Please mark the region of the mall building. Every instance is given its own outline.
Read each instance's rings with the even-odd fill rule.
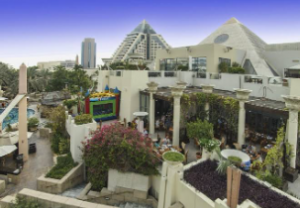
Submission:
[[[246,74],[250,74],[271,77],[277,76],[282,77],[300,77],[300,42],[296,43],[290,43],[268,44],[236,19],[232,18],[224,24],[197,45],[180,47],[176,48],[158,49],[156,54],[155,69],[170,71],[179,69],[184,67],[197,72],[202,73],[208,72],[214,74],[219,73],[218,65],[222,62],[226,62],[231,65],[235,61],[245,69]]]

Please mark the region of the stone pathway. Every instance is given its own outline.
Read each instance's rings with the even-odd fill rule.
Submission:
[[[28,188],[36,190],[37,188],[37,178],[49,171],[54,164],[53,159],[53,154],[51,148],[51,144],[49,139],[41,138],[39,136],[39,132],[35,132],[29,139],[28,143],[36,143],[37,152],[29,155],[28,161],[24,163],[23,169],[20,175],[20,180],[17,185],[9,184],[7,185],[6,194],[13,194],[18,192],[24,188]],[[41,119],[39,114],[36,109],[36,104],[32,104],[27,107],[36,111],[34,116],[40,119],[40,123],[45,123],[47,119]]]
[[[7,190],[10,194],[18,192],[24,188],[28,188],[36,190],[37,188],[37,178],[48,171],[54,164],[53,159],[53,155],[51,149],[51,144],[49,139],[47,139],[39,138],[38,132],[33,134],[30,140],[30,143],[35,142],[36,144],[37,152],[29,155],[28,161],[24,163],[24,166],[22,171],[20,175],[20,180],[18,184],[17,185],[9,184],[8,183]]]
[[[288,190],[287,192],[295,196],[300,199],[300,174],[298,178],[298,179],[292,183],[290,182],[288,182]]]

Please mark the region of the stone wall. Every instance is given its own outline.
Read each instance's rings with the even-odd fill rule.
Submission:
[[[6,184],[4,180],[0,180],[0,195],[5,192]]]
[[[97,204],[72,198],[56,195],[45,193],[38,191],[33,190],[24,188],[18,194],[18,196],[24,197],[31,200],[35,200],[39,202],[43,205],[43,208],[113,208],[113,206],[109,206],[100,204]],[[11,196],[7,196],[1,200],[0,203],[0,207],[3,208],[9,208],[9,205],[12,204],[15,199],[16,198]]]
[[[128,202],[131,203],[135,203],[143,205],[149,205],[153,207],[153,208],[157,208],[158,207],[158,203],[156,199],[154,197],[146,195],[140,191],[129,189],[127,188],[117,187],[116,186],[115,191],[110,191],[106,188],[104,188],[99,192],[93,191],[89,191],[85,197],[87,201],[104,204],[109,205],[119,204]]]
[[[84,167],[82,163],[81,163],[75,167],[61,179],[59,181],[58,179],[46,178],[45,175],[40,176],[37,180],[37,189],[40,191],[46,192],[48,193],[59,194],[70,188],[82,183],[84,180]]]

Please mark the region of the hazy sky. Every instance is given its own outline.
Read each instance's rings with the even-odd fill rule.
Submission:
[[[268,43],[293,42],[300,42],[300,0],[287,0],[283,1],[271,0],[184,0],[180,1],[172,0],[123,0],[117,1],[109,0],[0,0],[0,61],[17,67],[23,62],[28,65],[35,65],[40,61],[75,59],[76,54],[80,55],[81,41],[86,37],[95,38],[97,43],[97,65],[100,59],[110,57],[125,37],[129,33],[144,19],[173,47],[197,44],[230,18],[235,17],[255,33]]]

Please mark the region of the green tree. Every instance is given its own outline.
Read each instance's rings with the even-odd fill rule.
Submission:
[[[65,69],[65,67],[61,66],[57,66],[54,71],[52,75],[50,81],[49,79],[49,83],[47,86],[46,91],[59,91],[65,88],[67,82],[69,85],[69,82],[70,72]]]

